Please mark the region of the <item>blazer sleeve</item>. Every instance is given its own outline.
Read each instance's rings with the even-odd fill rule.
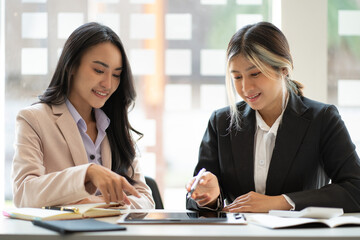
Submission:
[[[319,147],[320,154],[325,173],[330,177],[331,183],[319,189],[309,190],[285,194],[294,201],[296,210],[299,210],[309,206],[339,207],[344,209],[345,212],[356,212],[360,211],[360,162],[349,134],[335,106],[329,104],[324,111],[322,122],[322,126]]]
[[[58,205],[71,203],[83,199],[96,191],[92,188],[89,193],[83,184],[78,183],[84,183],[86,171],[90,164],[86,164],[77,166],[69,167],[55,172],[47,173],[44,163],[43,154],[43,141],[48,140],[43,136],[47,135],[41,131],[50,131],[54,129],[42,129],[37,119],[38,115],[29,109],[21,110],[16,119],[16,128],[15,151],[12,170],[13,188],[13,198],[15,206],[20,207],[41,207],[47,205]],[[57,149],[55,145],[54,155],[61,155],[61,149]]]
[[[155,204],[153,199],[151,190],[147,185],[145,182],[145,178],[142,172],[139,161],[136,157],[133,163],[134,173],[133,179],[137,182],[133,185],[139,193],[141,197],[139,198],[136,197],[132,195],[128,196],[129,200],[130,200],[131,204],[130,208],[139,209],[153,209],[155,208]]]
[[[205,168],[206,170],[211,172],[218,177],[218,181],[219,181],[220,171],[218,155],[218,136],[216,124],[217,120],[217,115],[215,110],[211,116],[209,120],[208,125],[202,140],[199,151],[199,160],[194,172],[194,177],[198,173],[201,168]],[[186,198],[186,208],[192,210],[218,210],[223,208],[224,203],[223,199],[224,199],[223,193],[220,187],[220,195],[218,199],[218,203],[215,209],[210,209],[206,207],[199,207],[195,201],[191,198]],[[218,186],[221,186],[220,181]]]

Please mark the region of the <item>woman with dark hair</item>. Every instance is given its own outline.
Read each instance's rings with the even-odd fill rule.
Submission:
[[[205,209],[235,212],[267,212],[274,209],[281,210],[299,210],[311,206],[343,208],[345,212],[360,212],[360,161],[346,128],[335,106],[313,101],[303,96],[301,84],[291,79],[293,64],[288,43],[282,32],[271,23],[261,22],[256,24],[248,25],[237,31],[228,43],[227,56],[228,61],[226,79],[228,98],[230,106],[216,111],[211,116],[200,147],[198,164],[195,169],[195,175],[202,167],[207,170],[201,177],[198,186],[187,199],[187,209]],[[235,90],[244,101],[235,104]],[[189,193],[194,178],[187,183]]]
[[[128,110],[133,106],[136,95],[130,66],[123,46],[119,38],[109,27],[96,23],[87,23],[76,29],[70,36],[65,44],[54,74],[49,86],[39,98],[39,102],[19,112],[16,121],[16,138],[12,177],[14,182],[13,186],[14,202],[17,207],[36,207],[80,203],[103,202],[123,202],[133,208],[153,208],[154,204],[149,187],[145,184],[145,180],[136,158],[135,143],[132,137],[132,133],[141,134],[130,126],[128,118]]]

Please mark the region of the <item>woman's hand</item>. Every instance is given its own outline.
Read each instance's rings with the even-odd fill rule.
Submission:
[[[290,210],[292,207],[282,195],[276,196],[269,196],[261,194],[252,191],[246,194],[245,194],[238,197],[230,204],[223,208],[223,211],[232,212],[269,212],[269,210]]]
[[[210,172],[205,172],[200,179],[199,183],[196,188],[194,192],[192,193],[191,198],[193,198],[200,207],[206,206],[211,207],[216,204],[216,201],[220,194],[220,190],[217,178],[215,175]],[[190,191],[191,187],[194,181],[195,181],[195,177],[194,177],[187,183],[186,188],[189,193]]]
[[[85,179],[85,184],[91,182],[101,193],[106,203],[115,202],[123,202],[129,205],[131,201],[127,198],[126,193],[131,194],[139,198],[140,196],[136,189],[123,177],[102,166],[94,164],[92,164],[88,167]]]

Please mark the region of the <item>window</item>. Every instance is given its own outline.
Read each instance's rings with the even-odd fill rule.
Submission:
[[[298,7],[311,4],[311,0],[296,2],[272,0],[100,0],[77,1],[67,0],[58,1],[36,0],[0,0],[0,96],[0,144],[2,152],[0,163],[5,162],[5,172],[0,166],[0,175],[4,176],[5,184],[0,183],[0,198],[4,186],[6,199],[12,200],[10,173],[12,158],[15,127],[15,117],[18,111],[34,102],[47,86],[54,71],[59,54],[68,35],[77,27],[85,22],[96,21],[106,24],[119,34],[127,51],[135,78],[138,96],[135,108],[130,115],[132,125],[146,135],[138,143],[141,163],[145,174],[156,178],[161,190],[166,208],[185,208],[185,192],[184,185],[191,176],[197,161],[198,148],[207,124],[208,118],[213,110],[227,105],[224,81],[225,59],[225,52],[229,39],[236,30],[245,24],[265,20],[280,25],[279,14],[283,8],[282,12],[285,16],[282,25],[287,24],[288,29],[283,29],[289,40],[288,30],[293,28],[299,18],[294,16]],[[328,16],[328,31],[327,99],[321,100],[337,105],[359,152],[360,146],[360,99],[357,91],[360,87],[360,31],[359,24],[352,24],[360,21],[360,2],[356,0],[339,1],[335,0],[327,0]],[[290,43],[291,50],[299,51],[299,47],[295,44]],[[294,59],[297,70],[305,67],[299,65],[299,59]],[[311,88],[311,83],[307,82],[305,90],[320,90]],[[311,9],[306,8],[307,13],[313,16]],[[315,5],[321,8],[325,3]],[[300,77],[299,82],[306,81]]]
[[[357,148],[358,155],[360,152],[360,97],[358,92],[360,88],[360,28],[359,24],[353,24],[360,22],[360,2],[355,0],[342,1],[330,0],[328,2],[328,92],[328,102],[337,105],[341,115],[350,133],[351,137]]]
[[[208,118],[213,110],[226,106],[226,98],[224,82],[225,58],[225,51],[230,38],[236,30],[246,24],[263,20],[271,21],[271,0],[248,1],[240,0],[115,0],[63,1],[29,0],[16,1],[6,0],[5,63],[5,97],[6,107],[5,126],[5,159],[6,199],[11,199],[10,169],[12,160],[15,126],[15,117],[19,110],[38,100],[37,96],[45,90],[55,69],[59,53],[66,39],[75,28],[88,21],[97,21],[109,26],[119,35],[125,46],[135,77],[138,97],[135,108],[130,115],[132,125],[146,135],[137,143],[141,154],[140,160],[145,174],[156,178],[167,208],[185,208],[185,184],[192,175],[197,159],[198,148],[207,124]]]
[[[0,208],[4,205],[5,196],[4,198],[5,178],[5,173],[4,169],[5,165],[4,162],[5,154],[5,137],[3,133],[5,132],[5,125],[4,120],[5,110],[4,112],[5,104],[5,83],[5,66],[4,68],[5,60],[5,54],[3,54],[5,51],[5,36],[4,32],[5,28],[5,12],[4,1],[0,0],[0,134],[0,149],[0,176],[2,176],[0,179]],[[7,185],[9,182],[7,180]]]

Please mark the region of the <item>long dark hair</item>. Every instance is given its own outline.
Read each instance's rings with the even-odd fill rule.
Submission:
[[[69,93],[72,79],[71,72],[79,67],[81,59],[85,52],[95,45],[106,42],[110,42],[116,46],[121,52],[123,67],[120,84],[116,91],[114,92],[101,109],[103,110],[110,120],[110,124],[106,131],[110,144],[112,156],[112,170],[117,173],[125,177],[131,184],[136,183],[133,179],[134,171],[132,164],[136,154],[135,143],[131,135],[132,132],[137,133],[141,138],[142,134],[134,129],[129,122],[128,117],[128,112],[134,105],[136,95],[131,68],[122,43],[118,36],[108,27],[92,21],[81,26],[74,31],[67,40],[63,49],[54,74],[48,87],[40,97],[39,95],[40,102],[52,105],[58,105],[64,103]],[[132,171],[128,174],[129,167]]]

